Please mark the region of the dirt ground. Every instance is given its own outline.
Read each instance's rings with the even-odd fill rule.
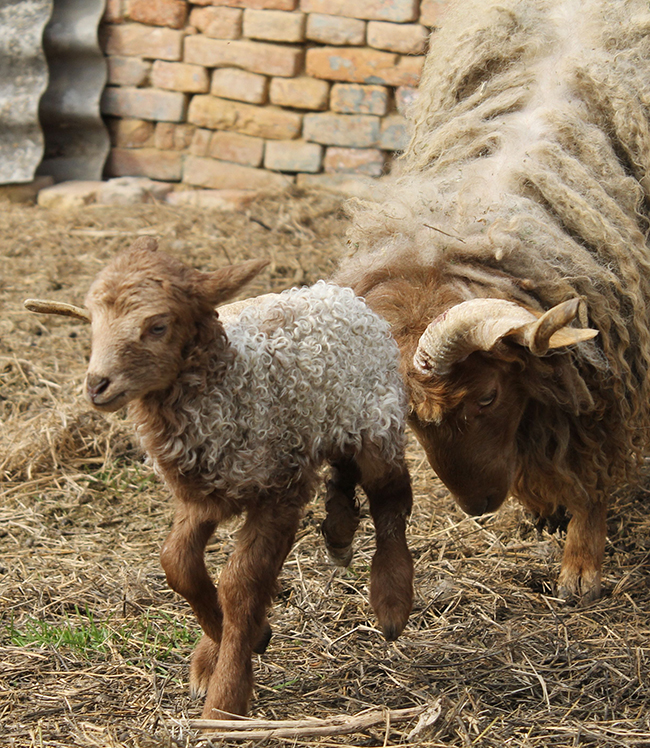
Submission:
[[[7,204],[0,206],[0,745],[20,747],[97,746],[103,748],[236,744],[196,732],[189,721],[200,716],[201,703],[188,697],[188,664],[199,630],[187,603],[168,589],[157,556],[171,519],[171,503],[140,454],[123,413],[108,417],[90,413],[80,390],[89,350],[89,329],[75,320],[30,316],[21,306],[26,297],[44,297],[81,304],[90,280],[115,252],[141,234],[157,235],[163,248],[205,270],[246,257],[271,257],[272,263],[250,290],[258,293],[327,278],[345,247],[346,220],[336,195],[295,192],[261,198],[241,215],[148,205],[125,208],[93,207],[62,214]],[[251,717],[292,720],[357,714],[371,708],[434,707],[430,725],[415,733],[416,719],[380,724],[346,736],[269,738],[265,745],[318,746],[382,746],[386,745],[530,747],[569,746],[650,746],[650,529],[647,488],[622,489],[612,505],[604,571],[605,597],[585,609],[565,605],[553,596],[564,538],[539,531],[518,505],[510,501],[498,514],[477,520],[463,515],[434,476],[413,439],[408,450],[416,501],[408,533],[416,569],[416,599],[408,627],[398,642],[387,644],[376,629],[366,593],[374,538],[366,518],[360,529],[352,566],[344,572],[329,565],[318,530],[324,512],[319,498],[311,504],[281,576],[282,589],[270,616],[274,634],[266,654],[254,657],[256,684]],[[235,525],[221,528],[209,546],[208,559],[215,575],[232,547]],[[261,743],[247,738],[244,747]]]

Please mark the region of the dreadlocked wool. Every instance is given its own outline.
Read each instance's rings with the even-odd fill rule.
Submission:
[[[538,411],[521,434],[515,493],[532,507],[543,493],[560,503],[571,492],[604,496],[614,484],[631,479],[648,442],[650,423],[650,260],[646,241],[650,200],[650,14],[647,2],[640,0],[473,0],[457,3],[433,38],[417,100],[412,108],[413,136],[381,201],[353,205],[352,252],[335,279],[345,284],[362,271],[380,276],[398,258],[415,273],[436,273],[462,298],[489,296],[507,298],[541,311],[576,295],[585,299],[589,317],[580,321],[600,332],[596,339],[565,353],[572,370],[560,381],[552,381],[544,358],[533,362],[524,382]]]

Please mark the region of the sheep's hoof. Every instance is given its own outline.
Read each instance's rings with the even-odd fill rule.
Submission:
[[[562,570],[559,579],[557,592],[558,596],[566,602],[573,602],[579,605],[588,605],[601,597],[601,577],[600,572],[596,570],[586,571]]]
[[[326,548],[331,562],[340,567],[348,567],[353,557],[353,548],[351,544],[339,546],[329,543],[326,538]]]
[[[270,626],[267,622],[264,626],[261,633],[259,638],[256,644],[253,648],[253,652],[260,655],[265,653],[269,643],[272,636],[272,630]]]

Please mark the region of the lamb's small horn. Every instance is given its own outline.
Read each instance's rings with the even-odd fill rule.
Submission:
[[[70,317],[90,323],[90,314],[86,309],[67,303],[48,300],[28,299],[24,301],[25,308],[31,312],[36,313],[59,315]]]
[[[222,322],[230,320],[238,316],[245,309],[252,306],[255,306],[264,301],[269,300],[278,295],[279,294],[269,293],[255,297],[251,297],[246,299],[235,301],[225,305],[217,307],[217,310],[219,318]]]
[[[579,299],[572,299],[555,306],[540,316],[513,302],[499,299],[473,299],[453,306],[430,324],[420,338],[413,362],[417,371],[429,375],[444,376],[455,362],[461,361],[477,350],[490,351],[502,338],[509,337],[527,348],[535,355],[544,355],[549,349],[567,346],[593,338],[597,334],[597,330],[574,328],[565,326],[579,314],[583,302]]]

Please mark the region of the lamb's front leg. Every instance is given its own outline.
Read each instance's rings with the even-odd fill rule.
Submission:
[[[205,633],[196,649],[192,659],[190,678],[191,691],[195,694],[205,693],[211,675],[218,659],[222,630],[222,614],[217,592],[205,565],[204,555],[205,547],[218,522],[204,519],[194,506],[181,503],[177,509],[172,528],[161,550],[161,561],[169,586],[184,597],[190,604],[202,629]]]
[[[558,583],[558,596],[567,599],[573,598],[583,604],[591,602],[601,595],[601,570],[606,538],[606,516],[607,508],[604,502],[590,504],[584,511],[574,511],[568,526],[561,570]]]
[[[277,577],[293,542],[299,521],[301,504],[290,502],[285,494],[281,500],[271,500],[268,496],[260,505],[250,509],[246,522],[240,531],[235,549],[223,570],[219,584],[219,595],[223,612],[223,632],[218,662],[210,680],[203,714],[204,718],[220,718],[228,714],[246,714],[253,686],[252,653],[262,634],[266,620],[266,613],[276,591]]]
[[[326,516],[321,528],[323,536],[330,559],[339,566],[347,567],[351,561],[353,553],[352,542],[359,524],[360,507],[355,497],[355,490],[361,475],[359,468],[353,457],[332,462],[330,479],[327,483]]]

